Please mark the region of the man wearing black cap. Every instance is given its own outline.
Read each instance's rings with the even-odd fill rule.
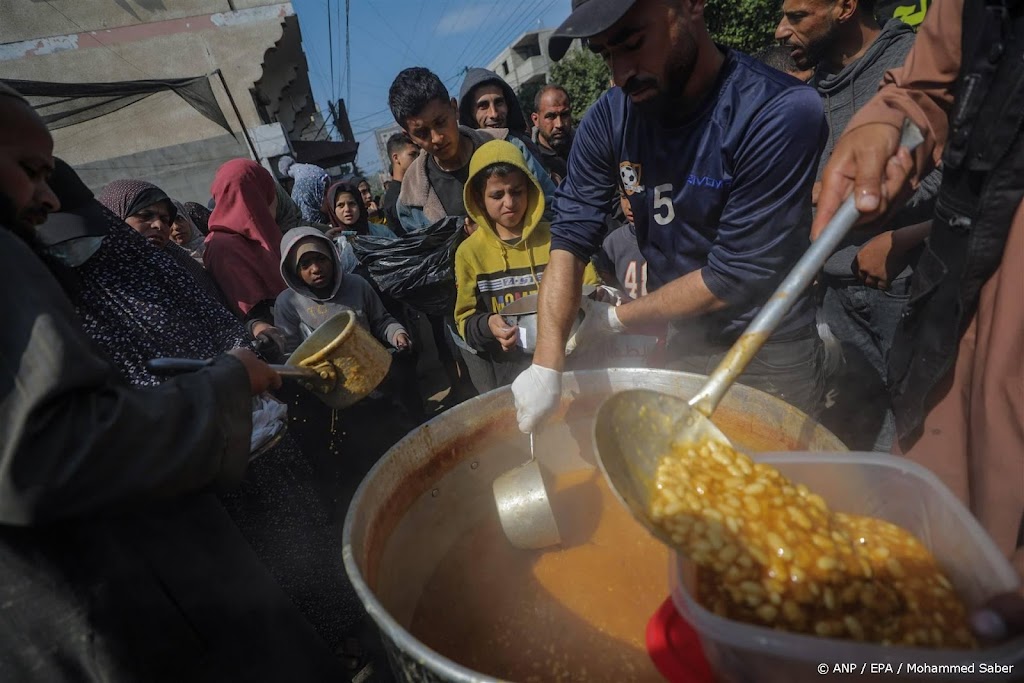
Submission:
[[[648,263],[649,295],[616,307],[584,300],[587,315],[573,339],[585,345],[604,335],[669,323],[668,356],[672,368],[705,374],[715,366],[809,244],[810,194],[818,157],[827,133],[821,100],[812,89],[737,52],[716,46],[704,21],[704,0],[574,0],[571,16],[550,37],[549,54],[559,60],[574,39],[582,39],[610,65],[615,85],[587,113],[576,132],[567,177],[556,193],[550,262],[540,289],[539,334],[533,365],[513,383],[520,428],[529,433],[558,406],[567,336],[579,305],[583,268],[602,243],[605,215],[611,210],[620,181],[634,213],[638,243]],[[821,350],[811,300],[802,296],[739,381],[774,394],[813,413],[822,395]]]

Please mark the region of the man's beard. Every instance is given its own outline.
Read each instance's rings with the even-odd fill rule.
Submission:
[[[685,89],[694,71],[696,63],[696,42],[687,34],[687,39],[672,52],[668,56],[664,72],[664,84],[653,78],[640,79],[632,78],[623,87],[623,91],[628,95],[648,87],[654,88],[656,95],[644,101],[633,103],[641,110],[660,117],[678,110]]]
[[[7,229],[24,242],[37,253],[42,253],[43,247],[38,238],[36,229],[33,223],[24,217],[20,216],[12,199],[0,191],[0,225]]]
[[[546,145],[551,149],[557,152],[562,153],[568,151],[571,146],[572,140],[572,133],[564,133],[560,136],[546,136],[542,134],[542,137]]]
[[[830,19],[827,30],[823,35],[803,46],[804,54],[802,62],[796,65],[801,69],[814,69],[826,59],[829,49],[834,45],[838,44],[839,38],[840,25],[836,22]],[[787,44],[787,47],[794,47]]]

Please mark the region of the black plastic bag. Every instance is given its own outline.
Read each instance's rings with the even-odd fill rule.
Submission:
[[[398,239],[368,236],[359,236],[350,241],[359,260],[369,271],[378,288],[384,293],[427,315],[450,315],[454,310],[456,291],[454,269],[455,251],[465,236],[462,217],[447,217],[427,227],[410,233]]]

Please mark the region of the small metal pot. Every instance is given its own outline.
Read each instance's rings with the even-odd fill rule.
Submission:
[[[525,353],[532,354],[536,347],[539,294],[531,294],[523,297],[506,306],[501,312],[502,316],[509,325],[513,325],[519,327],[519,346]],[[578,312],[576,319],[570,333],[570,338],[578,329],[584,317],[584,312],[581,308]],[[567,350],[567,354],[572,351]]]

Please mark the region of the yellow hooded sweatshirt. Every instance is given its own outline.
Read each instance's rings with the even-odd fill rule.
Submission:
[[[550,223],[542,219],[545,208],[545,200],[540,185],[528,168],[522,154],[514,145],[502,140],[493,140],[479,147],[471,159],[468,179],[464,187],[464,202],[468,214],[479,228],[458,247],[455,259],[457,290],[455,317],[459,334],[474,348],[484,350],[484,341],[494,341],[487,327],[486,318],[501,311],[506,305],[524,296],[536,293],[550,254]],[[476,197],[472,189],[473,179],[487,167],[496,163],[506,163],[521,169],[528,181],[528,200],[521,239],[514,246],[504,242],[497,234],[494,223]],[[599,280],[592,264],[588,264],[584,274],[584,284],[598,284]]]

